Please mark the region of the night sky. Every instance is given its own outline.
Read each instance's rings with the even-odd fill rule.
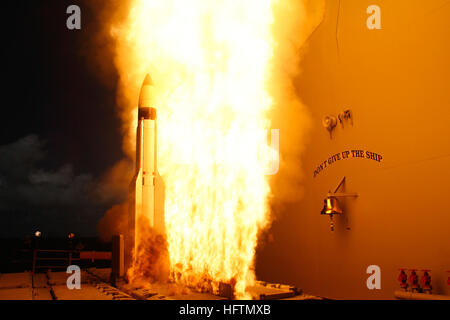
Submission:
[[[113,55],[107,51],[109,39],[98,37],[102,22],[97,11],[87,4],[87,0],[80,1],[46,0],[17,0],[4,5],[2,9],[2,37],[3,43],[1,53],[3,83],[2,88],[2,119],[0,130],[0,206],[1,222],[0,237],[21,237],[38,228],[47,234],[58,235],[71,231],[94,236],[97,222],[107,208],[114,204],[114,200],[100,202],[89,194],[95,187],[96,182],[111,166],[123,157],[121,149],[120,122],[115,113],[117,75],[113,65]],[[68,30],[66,26],[66,8],[72,4],[80,6],[82,13],[82,30]]]

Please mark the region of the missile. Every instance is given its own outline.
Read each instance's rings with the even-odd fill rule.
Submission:
[[[153,101],[154,96],[153,91],[154,87],[151,77],[147,74],[141,88],[139,97],[138,110],[138,120],[136,136],[136,166],[134,175],[130,185],[129,215],[128,224],[130,249],[133,248],[136,250],[138,244],[139,234],[139,229],[136,223],[147,223],[158,233],[164,233],[164,227],[160,217],[156,217],[155,202],[155,192],[157,169],[157,140],[156,111]]]

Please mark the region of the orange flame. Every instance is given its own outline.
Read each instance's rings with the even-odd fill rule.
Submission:
[[[216,292],[219,282],[234,284],[236,298],[249,298],[246,288],[255,282],[253,267],[258,232],[269,224],[268,200],[270,193],[268,178],[264,175],[266,164],[262,155],[273,152],[261,132],[269,129],[271,124],[268,115],[274,103],[269,90],[269,81],[274,81],[271,71],[279,65],[273,63],[277,43],[274,38],[273,25],[275,0],[190,0],[133,0],[126,22],[112,28],[112,35],[118,42],[116,63],[121,77],[121,96],[127,105],[136,105],[139,87],[146,73],[151,73],[155,87],[155,106],[158,111],[158,169],[165,183],[165,217],[167,241],[172,277],[176,282],[201,289],[209,288]],[[134,145],[134,128],[129,115],[125,117],[129,131],[127,145]],[[304,9],[300,6],[291,4],[286,7],[293,16]],[[280,51],[285,56],[289,48]],[[279,31],[284,37],[288,31]],[[290,73],[279,77],[291,77]]]

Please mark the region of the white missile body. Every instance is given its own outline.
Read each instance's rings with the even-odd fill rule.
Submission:
[[[156,217],[155,202],[155,192],[157,168],[156,169],[157,157],[157,143],[156,110],[153,106],[153,84],[150,76],[148,74],[144,81],[140,92],[138,108],[138,121],[136,137],[136,168],[134,176],[130,186],[129,234],[131,237],[131,248],[136,248],[138,244],[137,239],[140,239],[138,233],[140,228],[137,227],[137,223],[147,223],[157,232],[162,234],[164,231],[164,226],[160,217]]]

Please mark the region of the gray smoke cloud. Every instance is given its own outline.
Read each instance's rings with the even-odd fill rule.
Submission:
[[[47,168],[50,156],[46,151],[46,143],[36,135],[29,135],[9,144],[0,146],[0,216],[2,227],[0,231],[0,237],[20,236],[31,233],[34,229],[39,228],[53,235],[63,235],[67,232],[78,232],[78,234],[95,235],[97,222],[103,215],[108,208],[123,201],[126,194],[126,185],[112,188],[113,182],[102,177],[97,178],[85,173],[77,174],[70,163],[63,164],[54,168]],[[127,172],[124,168],[121,172]]]
[[[77,206],[89,204],[91,200],[91,190],[93,186],[93,179],[91,175],[87,174],[74,175],[72,164],[65,164],[55,170],[49,169],[44,169],[39,167],[46,159],[45,144],[37,135],[29,135],[11,144],[0,146],[0,177],[1,182],[0,195],[0,206],[11,208],[29,206]]]

